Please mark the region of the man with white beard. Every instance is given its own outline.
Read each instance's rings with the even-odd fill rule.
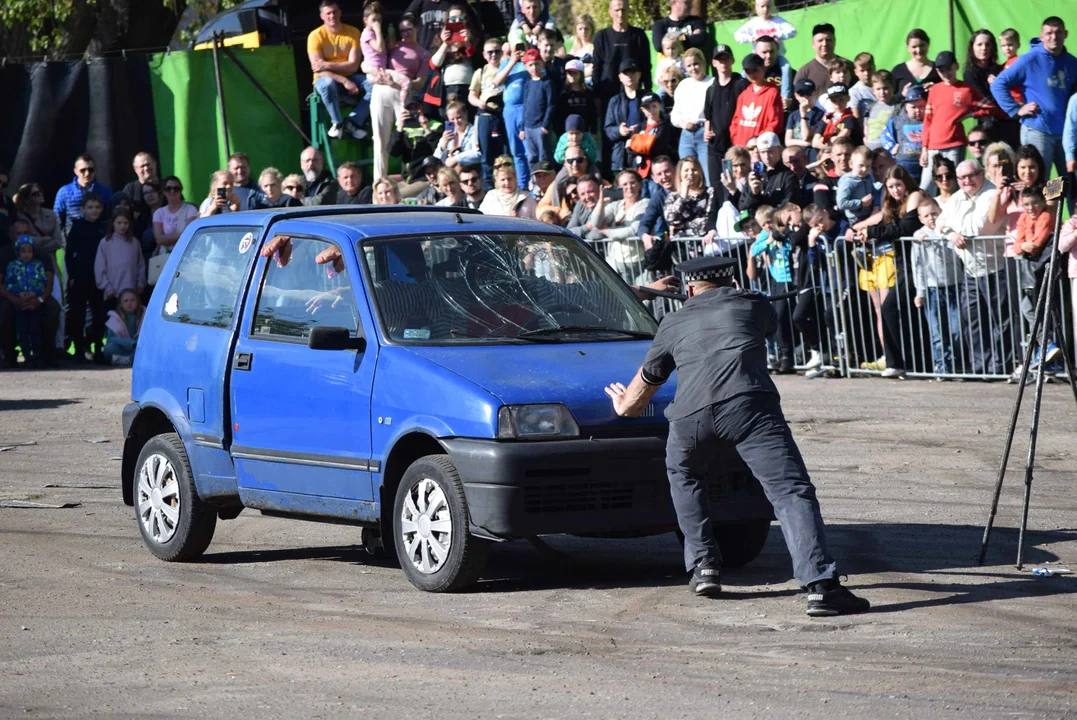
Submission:
[[[324,157],[321,151],[310,145],[301,152],[301,166],[304,177],[308,184],[307,196],[301,200],[304,206],[319,206],[334,203],[337,194],[340,189],[334,177],[325,167]]]

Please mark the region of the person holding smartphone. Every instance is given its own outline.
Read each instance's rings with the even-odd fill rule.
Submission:
[[[199,207],[200,217],[208,217],[214,215],[239,211],[241,207],[241,201],[234,191],[234,181],[232,175],[226,170],[220,170],[212,173],[209,193]]]

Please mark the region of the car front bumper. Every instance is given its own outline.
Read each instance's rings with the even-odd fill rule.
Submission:
[[[672,530],[677,526],[665,468],[665,438],[659,436],[525,442],[503,442],[481,439],[455,438],[442,440],[461,477],[468,504],[472,532],[490,538],[515,538],[549,534],[646,534]],[[708,476],[713,521],[721,523],[757,518],[773,518],[772,510],[759,485],[734,453],[714,465]]]

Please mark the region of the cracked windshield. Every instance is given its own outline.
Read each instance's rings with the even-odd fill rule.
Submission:
[[[658,324],[627,287],[593,252],[572,239],[544,235],[484,234],[421,239],[416,238],[364,243],[363,254],[381,324],[390,340],[439,344],[459,342],[543,342],[652,338]]]

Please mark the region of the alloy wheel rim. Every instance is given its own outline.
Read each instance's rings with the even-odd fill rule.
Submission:
[[[423,478],[409,490],[404,502],[400,518],[400,530],[407,558],[418,571],[424,574],[432,574],[440,570],[448,558],[453,532],[451,513],[445,494],[439,484],[430,478]]]
[[[175,535],[180,515],[180,498],[178,478],[174,468],[170,461],[163,454],[153,454],[147,458],[140,469],[137,490],[137,502],[140,520],[145,533],[157,543],[162,544],[166,543]]]

